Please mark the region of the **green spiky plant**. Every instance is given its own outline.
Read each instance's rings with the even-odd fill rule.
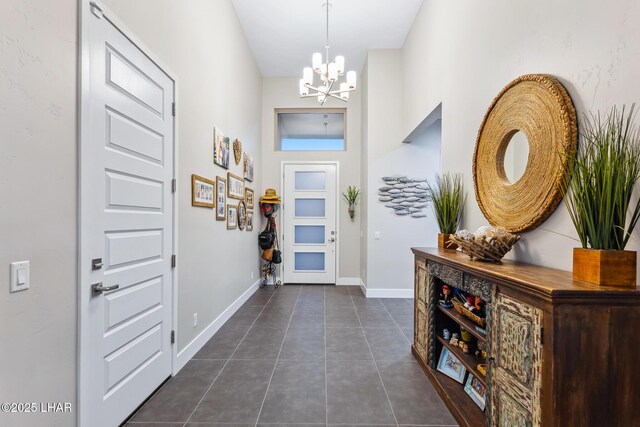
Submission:
[[[435,178],[435,183],[427,183],[428,200],[432,202],[432,207],[442,234],[454,234],[458,229],[462,218],[466,196],[464,191],[462,174],[456,174],[446,173],[441,176],[438,173]]]
[[[603,119],[600,114],[584,115],[580,137],[580,146],[577,155],[568,155],[571,174],[566,176],[563,187],[565,204],[575,227],[583,249],[624,250],[640,217],[640,198],[632,203],[633,188],[640,177],[640,135],[635,122],[634,103],[626,115],[625,106],[620,110],[614,106]]]
[[[355,186],[348,186],[346,193],[342,192],[343,196],[349,205],[349,214],[351,219],[353,219],[355,214],[355,206],[357,202],[360,192]]]

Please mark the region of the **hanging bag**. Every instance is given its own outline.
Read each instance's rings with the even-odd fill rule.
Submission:
[[[275,231],[272,225],[272,219],[268,217],[267,221],[267,225],[263,231],[258,235],[258,242],[261,249],[265,250],[270,249],[273,247],[275,240]]]
[[[275,240],[274,244],[274,248],[272,256],[272,263],[276,264],[280,264],[282,261],[282,254],[280,250],[279,249],[279,243],[277,235],[277,233],[275,230],[275,221],[273,227]]]

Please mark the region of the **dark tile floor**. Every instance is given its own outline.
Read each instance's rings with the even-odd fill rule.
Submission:
[[[174,427],[181,426],[256,427],[294,426],[357,425],[396,426],[405,425],[434,426],[457,425],[411,354],[410,345],[413,333],[413,299],[366,299],[358,286],[284,286],[275,291],[271,286],[258,290],[175,377],[170,380],[135,414],[127,425]]]

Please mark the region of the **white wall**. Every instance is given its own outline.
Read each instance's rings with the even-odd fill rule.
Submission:
[[[472,156],[477,130],[488,107],[495,96],[505,85],[518,76],[527,73],[544,73],[556,76],[565,85],[580,115],[588,111],[604,110],[615,104],[629,104],[640,99],[638,72],[640,68],[640,32],[637,22],[640,15],[640,3],[632,0],[618,0],[607,2],[592,0],[542,1],[537,3],[502,0],[482,1],[464,0],[453,2],[425,0],[403,48],[404,97],[404,132],[408,133],[436,106],[442,101],[442,170],[464,173],[468,195],[464,227],[472,230],[487,223],[475,201],[472,179]],[[572,247],[580,245],[564,206],[560,205],[557,211],[537,229],[523,234],[522,239],[509,256],[528,262],[568,270],[572,269]],[[638,249],[638,244],[630,244],[631,249]]]
[[[0,191],[0,402],[73,402],[75,409],[76,331],[76,210],[76,55],[77,5],[75,0],[61,0],[54,2],[35,2],[24,0],[2,0],[0,6]],[[74,414],[8,414],[0,412],[0,426],[39,425],[56,426],[73,424]],[[31,260],[31,290],[9,294],[9,262]]]
[[[413,285],[413,255],[409,248],[416,246],[435,246],[438,229],[434,216],[429,208],[425,209],[426,218],[414,218],[397,215],[378,200],[378,189],[384,185],[381,177],[395,174],[432,179],[439,170],[440,156],[440,120],[435,123],[413,139],[411,143],[403,143],[402,112],[403,98],[402,87],[402,52],[398,50],[370,50],[367,62],[367,131],[366,146],[367,182],[367,247],[366,278],[367,296],[410,296]],[[380,239],[375,239],[375,233],[380,233]],[[397,292],[404,289],[409,292]]]
[[[72,414],[0,415],[1,426],[75,426],[76,411],[77,207],[76,190],[77,180],[76,93],[77,77],[77,1],[34,2],[30,0],[3,0],[0,4],[0,121],[2,144],[0,155],[0,260],[4,273],[0,277],[0,402],[73,402]],[[107,4],[160,59],[176,73],[179,82],[178,107],[179,121],[179,270],[178,347],[183,348],[258,279],[257,228],[253,232],[227,231],[224,223],[215,221],[213,209],[190,207],[190,174],[195,173],[213,178],[227,172],[212,163],[212,126],[219,126],[229,137],[241,139],[244,148],[254,156],[256,178],[261,176],[261,108],[262,80],[230,0],[176,2],[168,0],[107,0]],[[31,260],[31,290],[9,295],[9,261]],[[193,312],[198,312],[199,324],[196,329],[191,326]],[[241,167],[233,165],[232,172],[242,176]],[[261,188],[259,178],[251,187]]]
[[[325,103],[325,108],[347,108],[346,151],[308,152],[285,152],[275,150],[275,108],[320,108],[316,99],[301,99],[298,94],[298,77],[289,78],[263,78],[262,131],[262,170],[263,194],[265,188],[274,188],[281,192],[281,161],[340,161],[340,178],[338,186],[340,192],[344,192],[349,185],[361,186],[360,177],[360,149],[361,137],[360,90],[351,93],[349,103],[331,99]],[[359,278],[360,252],[360,206],[356,206],[356,215],[353,222],[349,219],[347,202],[341,197],[338,207],[339,227],[340,234],[337,238],[339,246],[339,278]]]

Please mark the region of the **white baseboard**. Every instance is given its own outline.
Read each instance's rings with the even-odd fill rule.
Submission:
[[[414,298],[414,289],[375,289],[367,288],[365,284],[361,281],[360,286],[363,292],[367,298]]]
[[[198,335],[177,354],[176,362],[173,371],[173,375],[177,374],[213,336],[222,326],[255,292],[259,288],[260,280],[258,280],[237,299]]]
[[[366,298],[367,292],[367,287],[363,280],[361,278],[359,284],[361,290],[365,296]]]
[[[336,284],[338,286],[356,286],[360,285],[362,281],[361,281],[360,277],[339,277]]]

